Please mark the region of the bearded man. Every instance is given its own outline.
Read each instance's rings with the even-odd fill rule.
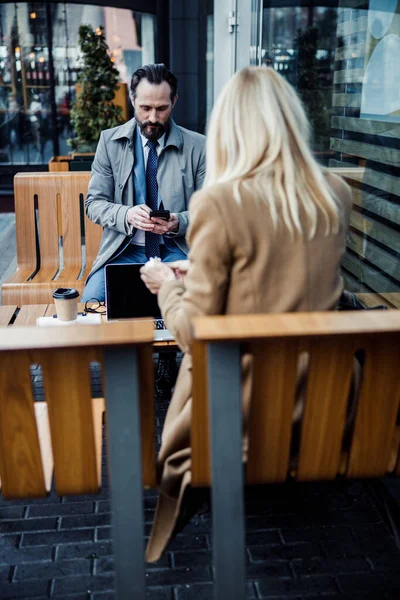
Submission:
[[[151,257],[157,256],[167,262],[186,259],[188,250],[185,238],[188,225],[188,206],[192,194],[202,186],[205,173],[205,136],[178,126],[171,117],[177,98],[177,78],[162,64],[144,65],[133,74],[130,89],[130,97],[134,110],[135,117],[123,125],[102,131],[93,164],[85,206],[87,217],[104,228],[99,252],[85,285],[82,297],[83,302],[93,299],[105,301],[104,266],[110,263],[144,263]],[[169,221],[150,216],[150,212],[155,210],[170,210]]]
[[[105,302],[105,285],[104,268],[106,264],[145,263],[150,257],[157,257],[166,262],[186,259],[188,250],[185,237],[188,226],[188,206],[192,194],[202,186],[205,173],[205,136],[178,126],[171,117],[173,109],[178,99],[177,91],[178,79],[162,64],[150,64],[142,67],[133,74],[130,89],[130,97],[134,110],[134,118],[122,125],[102,132],[94,159],[85,206],[87,217],[104,228],[99,252],[87,280],[82,296],[82,303],[91,299]],[[174,353],[160,356],[156,389],[161,396],[168,396],[175,379],[177,370]],[[170,217],[167,221],[149,215],[154,210],[170,210]]]

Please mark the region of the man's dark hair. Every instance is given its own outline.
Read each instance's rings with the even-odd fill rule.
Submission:
[[[165,81],[168,83],[171,89],[171,101],[173,101],[177,93],[178,80],[172,72],[168,70],[164,64],[160,63],[161,64],[154,64],[144,65],[133,73],[130,88],[130,94],[134,99],[136,96],[136,90],[138,85],[142,79],[146,79],[151,84],[159,85]]]

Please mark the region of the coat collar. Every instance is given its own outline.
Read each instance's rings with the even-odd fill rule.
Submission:
[[[175,123],[171,118],[170,125],[167,140],[166,138],[165,149],[169,146],[174,146],[180,150],[182,149],[183,145],[183,137],[179,127]],[[115,131],[111,139],[112,140],[117,140],[125,138],[132,140],[134,132],[137,126],[136,118],[133,118],[124,124],[118,127]]]

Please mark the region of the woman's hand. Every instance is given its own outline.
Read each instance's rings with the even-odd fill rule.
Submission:
[[[177,260],[179,261],[169,262],[168,265],[173,271],[177,280],[183,285],[184,283],[184,279],[186,275],[189,268],[190,262],[189,260]]]
[[[171,280],[175,280],[175,275],[173,270],[165,263],[163,263],[159,260],[150,259],[140,270],[141,277],[150,292],[157,295],[161,286],[165,281]]]

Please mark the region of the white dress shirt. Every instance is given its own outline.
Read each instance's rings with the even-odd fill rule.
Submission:
[[[139,128],[137,130],[140,134],[143,150],[145,171],[146,171],[148,159],[150,148],[147,146],[148,138],[142,135]],[[145,231],[143,231],[138,229],[132,238],[131,241],[132,244],[144,246],[145,244]],[[165,132],[158,140],[158,145],[156,149],[158,157],[165,146]],[[164,243],[161,235],[160,244]]]

